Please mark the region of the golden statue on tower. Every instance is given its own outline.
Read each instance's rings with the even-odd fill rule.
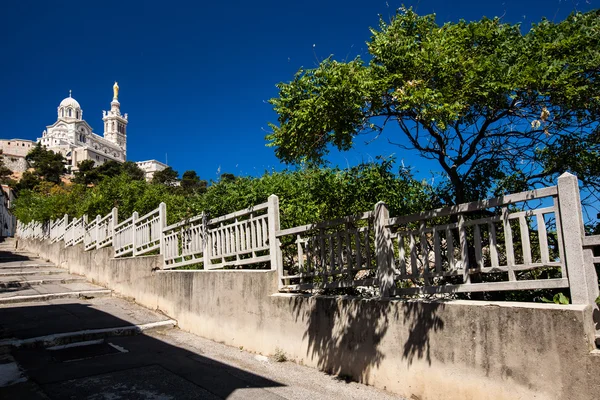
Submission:
[[[114,86],[113,84],[114,99],[118,99],[118,95],[119,89],[118,83],[115,81]]]

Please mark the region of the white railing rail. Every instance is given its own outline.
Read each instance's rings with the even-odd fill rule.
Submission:
[[[99,220],[96,225],[97,232],[96,243],[96,248],[103,248],[109,246],[113,244],[114,230],[115,225],[118,223],[118,211],[116,207],[111,210],[111,212],[104,217]]]
[[[396,218],[382,217],[383,229],[390,231],[383,244],[394,257],[384,275],[390,280],[384,288],[390,294],[420,294],[528,289],[559,288],[568,287],[567,271],[564,260],[557,187],[550,187],[482,201],[464,204]],[[560,267],[561,278],[535,279],[522,272],[542,269],[548,267]],[[475,283],[471,278],[475,276],[490,275],[496,278],[484,283]],[[548,237],[554,235],[555,246],[550,246]],[[529,207],[534,200],[537,208]],[[453,284],[447,284],[451,278],[455,278]],[[555,228],[550,231],[549,222]],[[545,202],[550,205],[542,207]]]
[[[84,235],[83,244],[84,242],[84,250],[89,251],[95,249],[97,244],[97,238],[98,234],[97,230],[98,222],[102,216],[97,215],[97,217],[87,224]]]
[[[357,215],[315,224],[304,225],[276,232],[276,236],[282,243],[285,269],[280,277],[285,290],[292,291],[304,290],[316,288],[338,288],[352,286],[369,286],[375,284],[376,256],[372,245],[374,242],[373,211]]]
[[[196,264],[200,264],[204,265],[204,250],[206,246],[205,239],[206,225],[207,223],[206,216],[203,212],[201,215],[163,228],[163,239],[164,243],[163,254],[164,263],[163,268],[167,269],[186,266]]]
[[[279,250],[275,233],[279,228],[279,204],[277,196],[271,195],[267,202],[239,211],[208,220],[205,214],[163,228],[164,246],[163,252],[164,258],[163,269],[170,269],[194,264],[207,270],[219,269],[229,267],[240,267],[270,262],[271,269],[278,269],[278,263],[273,261],[271,254],[277,254]]]
[[[166,225],[166,207],[165,203],[160,203],[159,207],[156,209],[139,218],[136,217],[133,224],[134,228],[133,256],[146,254],[156,250],[159,250],[161,246],[163,229]]]
[[[135,211],[131,217],[115,225],[114,229],[113,246],[115,254],[115,257],[118,257],[131,254],[133,257],[134,253],[134,227],[135,221],[139,215]]]
[[[65,246],[66,247],[71,246],[73,245],[74,237],[74,230],[73,228],[74,224],[77,220],[78,219],[74,219],[69,222],[65,228],[64,238]]]

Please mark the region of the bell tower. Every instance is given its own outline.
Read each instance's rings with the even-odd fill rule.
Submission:
[[[121,115],[120,106],[118,99],[119,87],[116,81],[113,87],[113,98],[110,111],[103,111],[104,133],[104,138],[118,145],[124,152],[126,155],[126,129],[128,122],[128,114]]]

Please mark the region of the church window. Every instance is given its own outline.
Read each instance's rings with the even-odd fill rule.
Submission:
[[[61,109],[61,117],[64,117],[64,109]]]
[[[68,116],[71,117],[72,115],[72,111],[70,108],[69,111]]]

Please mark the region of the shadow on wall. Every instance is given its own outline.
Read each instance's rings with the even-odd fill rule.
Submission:
[[[398,340],[398,348],[404,341],[402,358],[411,365],[415,358],[426,358],[431,365],[430,334],[444,328],[444,322],[437,314],[440,307],[444,307],[443,303],[433,302],[363,299],[351,297],[307,296],[292,297],[291,307],[296,321],[300,320],[307,325],[303,338],[308,340],[307,356],[311,359],[317,359],[318,366],[321,370],[345,379],[351,378],[360,382],[368,382],[372,369],[378,367],[386,356],[379,347],[386,334],[391,336],[389,343],[393,344],[394,340]]]
[[[415,358],[415,356],[419,359],[426,358],[427,362],[431,365],[431,356],[430,335],[432,331],[436,332],[444,328],[444,322],[438,315],[438,310],[444,307],[444,303],[440,302],[407,301],[401,303],[404,315],[403,320],[404,325],[408,327],[409,333],[404,345],[403,354],[403,358],[407,360],[409,367]]]

